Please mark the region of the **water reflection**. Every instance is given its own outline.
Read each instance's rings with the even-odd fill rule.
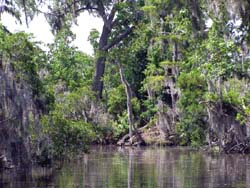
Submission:
[[[52,188],[53,186],[53,176],[52,169],[44,168],[38,168],[34,169],[23,169],[13,170],[13,169],[2,172],[0,172],[0,188],[28,188],[41,187]]]
[[[90,154],[82,156],[81,160],[76,160],[70,163],[64,164],[63,168],[54,172],[48,169],[36,170],[30,174],[21,178],[17,176],[13,178],[9,173],[9,176],[1,174],[0,179],[0,187],[13,188],[25,187],[73,188],[87,187],[96,188],[100,187],[105,188],[117,188],[121,187],[136,188],[152,188],[152,187],[167,188],[250,188],[250,156],[246,155],[227,155],[213,156],[205,153],[182,148],[162,148],[140,149],[102,147],[104,148],[93,148]]]

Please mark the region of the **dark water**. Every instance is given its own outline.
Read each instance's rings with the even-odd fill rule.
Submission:
[[[33,187],[60,188],[100,188],[98,187],[107,188],[151,188],[155,187],[164,188],[250,188],[250,155],[225,155],[213,156],[205,153],[182,148],[162,148],[140,149],[128,149],[109,148],[105,147],[103,148],[96,148],[92,149],[90,154],[82,156],[81,160],[74,160],[74,162],[64,164],[60,170],[44,169],[36,169],[29,173],[21,172],[8,171],[0,175],[0,187],[9,188],[29,188]]]

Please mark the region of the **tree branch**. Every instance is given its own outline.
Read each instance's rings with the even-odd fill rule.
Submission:
[[[111,31],[112,28],[114,24],[114,21],[113,21],[116,11],[116,10],[115,6],[113,6],[109,15],[107,19],[106,20],[105,22],[104,20],[105,27],[106,27]]]
[[[116,11],[115,5],[114,4],[109,15],[108,20],[110,22],[112,22],[114,18]]]
[[[77,8],[79,9],[75,10],[75,14],[76,14],[82,11],[86,10],[91,11],[89,10],[94,10],[98,11],[99,9],[95,7],[84,6],[86,7]]]
[[[133,30],[135,27],[133,26],[131,27],[130,27],[122,33],[115,38],[108,44],[101,49],[105,51],[108,50],[117,44],[125,38],[130,34],[131,34]]]
[[[22,0],[22,2],[24,11],[26,26],[28,27],[29,26],[28,23],[28,17],[27,13],[26,0]]]
[[[107,17],[105,10],[105,8],[102,2],[103,1],[98,1],[97,4],[98,10],[97,11],[102,18],[105,24],[108,20]]]

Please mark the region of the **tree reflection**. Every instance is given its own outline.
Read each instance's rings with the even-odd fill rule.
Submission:
[[[93,188],[97,187],[110,188],[124,187],[133,188],[141,187],[146,188],[158,187],[159,188],[212,188],[249,187],[250,183],[250,156],[246,155],[213,155],[188,149],[174,148],[156,148],[152,149],[134,148],[105,148],[92,150],[91,154],[86,154],[81,158],[65,164],[61,169],[54,172],[47,170],[34,171],[31,175],[26,176],[26,173],[19,173],[19,176],[11,174],[0,174],[0,187],[8,188],[35,187],[44,187],[48,188],[57,187],[63,188],[88,187]]]
[[[133,172],[132,163],[134,159],[133,152],[132,148],[129,148],[129,153],[128,157],[129,155],[128,164],[128,188],[132,188],[133,174]]]

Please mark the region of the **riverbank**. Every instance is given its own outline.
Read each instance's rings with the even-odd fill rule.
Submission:
[[[138,146],[162,146],[175,146],[179,145],[179,143],[178,136],[175,134],[167,135],[161,132],[156,126],[150,127],[145,126],[137,130],[133,135],[131,139],[130,140],[129,135],[126,135],[121,138],[117,143],[118,146],[131,146],[129,145]]]
[[[137,130],[133,135],[131,139],[130,139],[128,134],[122,137],[115,145],[122,146],[176,146],[185,146],[190,147],[188,145],[184,145],[181,143],[181,139],[179,135],[177,134],[165,134],[158,129],[157,126],[146,126]],[[215,153],[237,154],[235,153],[244,154],[249,154],[250,152],[250,138],[247,137],[247,138],[237,143],[236,144],[232,138],[231,140],[228,138],[224,138],[224,144],[220,145],[219,140],[214,139],[213,142],[207,143],[203,145],[197,146],[193,146],[196,148],[200,148],[207,151],[212,153],[217,152]]]

